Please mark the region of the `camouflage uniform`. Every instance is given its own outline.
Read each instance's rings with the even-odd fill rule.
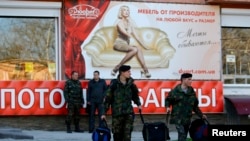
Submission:
[[[83,103],[84,105],[83,93],[81,85],[81,82],[78,80],[74,80],[70,79],[66,81],[64,89],[64,96],[65,100],[67,103],[68,110],[68,114],[66,118],[67,130],[70,130],[70,125],[73,119],[75,126],[75,130],[77,131],[81,130],[79,129],[80,113],[80,108],[81,110]]]
[[[117,79],[112,80],[110,86],[107,91],[105,100],[104,105],[104,110],[102,115],[108,111],[110,105],[111,105],[112,117],[112,129],[114,141],[131,141],[131,133],[133,129],[134,115],[133,106],[132,108],[131,100],[133,100],[135,104],[139,106],[141,105],[138,94],[138,90],[137,86],[132,82],[135,81],[131,78],[127,79],[127,83],[126,84],[122,84],[119,79],[119,74]]]
[[[172,109],[170,123],[175,125],[178,132],[178,140],[181,141],[186,141],[188,131],[190,123],[191,123],[192,111],[194,111],[198,116],[202,117],[203,114],[202,113],[198,106],[198,100],[196,96],[195,92],[193,88],[189,86],[186,92],[183,91],[181,87],[181,84],[179,84],[171,91],[169,93],[165,100],[165,106],[168,107],[172,105]]]

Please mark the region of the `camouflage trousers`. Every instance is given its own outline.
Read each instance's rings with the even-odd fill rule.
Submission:
[[[71,123],[73,119],[74,123],[74,124],[78,124],[80,120],[80,110],[82,107],[82,105],[80,104],[76,104],[68,103],[68,108],[67,106],[68,113],[66,117],[66,121],[67,123]]]
[[[178,134],[178,141],[186,141],[189,128],[189,125],[191,124],[183,125],[179,124],[175,124]]]
[[[112,129],[114,141],[131,141],[131,133],[133,129],[134,115],[132,114],[127,114],[129,115],[124,115],[120,116],[112,117]]]

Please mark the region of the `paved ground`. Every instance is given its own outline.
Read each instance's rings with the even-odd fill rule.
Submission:
[[[70,134],[63,131],[51,131],[31,130],[23,130],[11,128],[5,128],[7,129],[1,128],[0,131],[0,140],[3,141],[16,141],[14,140],[23,141],[92,141],[91,137],[93,135],[91,134],[86,132],[84,133],[76,133],[74,132]],[[143,141],[142,134],[141,132],[137,131],[132,133],[132,141]],[[172,140],[176,140],[177,138],[177,132],[170,132],[171,141]],[[21,139],[23,138],[25,138],[27,139]],[[31,139],[28,139],[26,138],[30,138]],[[113,141],[112,138],[111,141]]]

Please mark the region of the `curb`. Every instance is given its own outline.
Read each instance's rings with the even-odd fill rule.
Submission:
[[[12,128],[0,128],[0,139],[8,138],[19,139],[34,139],[34,137],[29,135],[24,134],[22,131],[23,130]]]

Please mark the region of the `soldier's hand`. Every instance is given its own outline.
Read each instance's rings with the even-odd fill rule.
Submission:
[[[167,113],[168,114],[171,112],[170,107],[167,107],[167,111],[166,109]]]
[[[106,116],[104,115],[102,115],[101,118],[102,120],[106,120]]]
[[[140,105],[139,107],[138,105],[139,113],[143,112],[142,111],[142,106]]]
[[[202,119],[207,119],[207,116],[203,114],[202,117]]]

